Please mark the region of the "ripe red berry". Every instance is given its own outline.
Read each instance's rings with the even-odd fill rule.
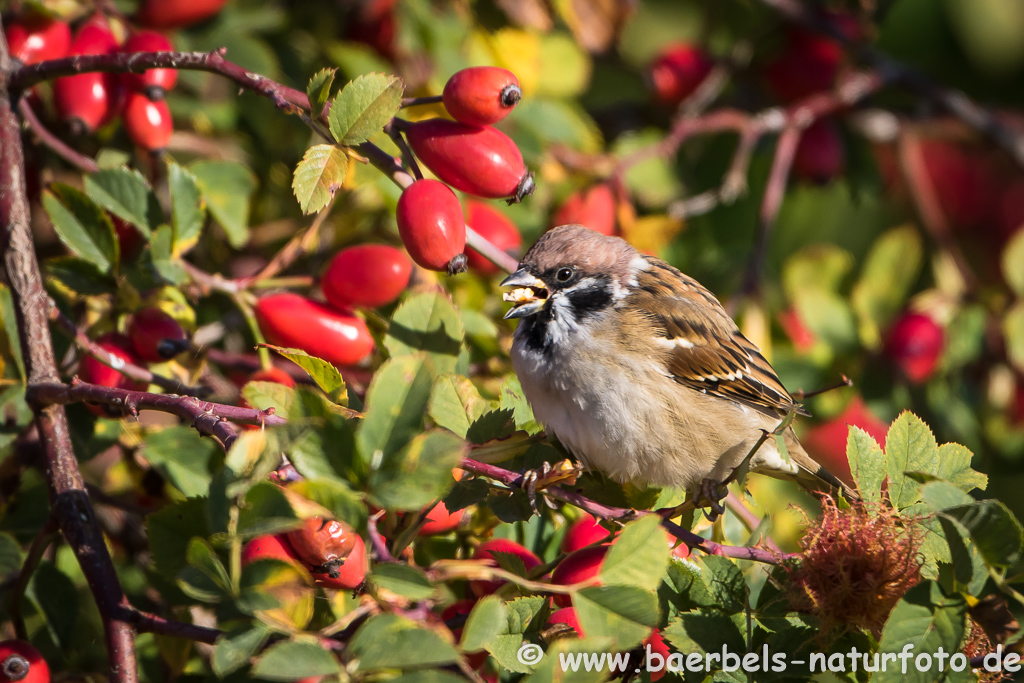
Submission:
[[[609,536],[608,530],[601,526],[593,516],[585,512],[584,515],[570,526],[563,538],[561,548],[563,552],[570,553],[605,539]]]
[[[518,228],[508,217],[499,210],[484,203],[469,199],[466,203],[467,210],[466,215],[468,225],[482,237],[486,239],[499,249],[508,253],[517,251],[521,245],[521,236]],[[497,267],[475,250],[467,247],[466,254],[469,267],[480,274],[488,276],[496,275],[499,271]]]
[[[645,659],[648,646],[652,654],[657,654],[661,656],[663,662],[667,662],[670,652],[668,646],[659,630],[655,630],[643,643],[644,649],[644,655]],[[650,678],[652,682],[660,680],[667,672],[667,668],[663,667],[659,671],[650,671]]]
[[[363,582],[368,571],[368,564],[364,542],[361,537],[355,536],[351,552],[342,564],[336,570],[336,576],[332,576],[328,573],[313,572],[313,577],[316,585],[328,588],[353,590],[359,587]]]
[[[243,547],[241,561],[243,567],[259,559],[275,559],[299,563],[300,561],[284,534],[277,535],[267,535],[254,538]]]
[[[519,557],[528,571],[540,565],[542,561],[534,553],[516,542],[505,539],[493,539],[481,544],[474,554],[473,559],[482,561],[491,567],[499,567],[498,563],[493,558],[493,553],[507,553]],[[503,579],[494,581],[470,581],[470,588],[476,597],[483,597],[493,593],[506,583]]]
[[[419,532],[419,536],[428,536],[444,534],[449,532],[456,528],[462,520],[465,511],[461,509],[454,512],[449,512],[443,501],[433,507],[427,515],[426,521]]]
[[[157,29],[172,29],[200,22],[219,13],[228,0],[143,0],[135,18],[140,24]]]
[[[328,302],[337,308],[356,307],[366,307],[371,308],[386,305],[396,300],[408,284],[412,271],[412,263],[402,251],[392,246],[375,244],[366,244],[347,248],[338,253],[331,261],[321,280],[321,287]]]
[[[499,67],[471,67],[460,71],[451,76],[445,85],[442,96],[444,105],[449,114],[457,121],[467,124],[482,126],[493,124],[505,118],[520,100],[522,95],[518,80],[512,72]]]
[[[899,318],[888,332],[885,345],[885,354],[893,360],[911,382],[916,384],[926,381],[935,371],[944,348],[944,333],[941,327],[931,318],[925,315],[916,313],[908,313]]]
[[[586,637],[577,615],[573,607],[563,607],[552,612],[548,620],[548,624],[565,624],[574,630],[579,637]]]
[[[112,214],[108,213],[108,217],[112,220],[119,244],[119,254],[122,262],[129,260],[136,254],[142,242],[142,236],[135,227]]]
[[[11,56],[27,65],[42,61],[62,58],[68,55],[71,43],[71,32],[67,23],[38,12],[28,12],[21,16],[10,19],[4,23],[4,33]]]
[[[819,184],[826,184],[842,173],[845,163],[845,155],[842,137],[838,125],[832,120],[820,119],[803,131],[794,156],[792,170],[795,176],[806,181]]]
[[[371,46],[382,56],[390,61],[394,61],[396,56],[395,39],[397,28],[396,16],[393,8],[396,0],[370,0],[358,4],[348,19],[345,25],[345,39]]]
[[[335,567],[343,563],[351,553],[358,535],[346,524],[337,520],[327,520],[319,516],[304,519],[302,526],[287,533],[287,540],[298,557],[311,566],[327,573],[332,573]]]
[[[650,78],[654,92],[659,102],[668,105],[677,105],[697,89],[713,68],[713,61],[704,51],[693,45],[677,44],[663,50],[651,65]]]
[[[785,102],[792,102],[818,92],[830,90],[833,86],[843,58],[843,46],[835,40],[799,27],[791,27],[787,29],[786,45],[782,52],[764,71],[769,88],[777,98]],[[862,32],[856,20],[850,15],[826,11],[823,18],[832,23],[834,27],[850,40],[857,40]]]
[[[90,356],[84,356],[79,365],[77,376],[84,382],[106,387],[140,391],[145,390],[146,384],[142,382],[136,382],[115,369]],[[109,333],[100,337],[95,341],[98,346],[114,356],[121,363],[142,364],[135,354],[130,340],[127,336],[117,333]],[[102,405],[85,404],[87,408],[96,415],[101,416],[119,415],[121,411]]]
[[[451,189],[439,181],[424,178],[415,182],[404,190],[398,202],[396,216],[400,235],[412,259],[424,268],[453,274],[465,270],[465,225],[461,205]]]
[[[568,197],[555,214],[552,227],[569,224],[580,224],[604,235],[614,235],[616,231],[616,202],[613,190],[608,183],[599,183],[584,191],[575,192]]]
[[[501,132],[488,126],[475,126],[438,118],[425,120],[412,124],[407,131],[408,140],[417,157],[444,182],[459,190],[475,196],[487,198],[509,198],[510,203],[517,202],[534,191],[533,175],[527,171],[520,151],[513,141]]]
[[[159,308],[147,308],[134,313],[128,329],[128,334],[137,355],[145,361],[157,363],[170,359],[188,347],[188,341],[186,333],[174,318]]]
[[[122,104],[121,85],[117,75],[111,73],[91,72],[56,79],[54,83],[54,103],[58,113],[76,134],[91,132],[113,119],[119,112]],[[80,28],[74,37],[69,51],[69,55],[97,55],[114,53],[119,46],[105,19],[97,14]]]
[[[295,380],[285,371],[275,367],[266,369],[262,369],[255,372],[249,377],[248,381],[252,381],[271,382],[283,385],[289,387],[295,387]]]
[[[255,307],[255,312],[260,329],[270,343],[291,348],[297,348],[339,366],[353,365],[363,360],[373,351],[374,342],[364,322],[350,313],[287,292],[265,296],[259,299]]]
[[[47,664],[40,653],[29,643],[19,640],[7,640],[0,643],[0,683],[50,683],[50,672]]]
[[[126,73],[122,75],[122,80],[127,87],[134,91],[146,93],[151,99],[156,100],[162,99],[165,93],[173,87],[177,81],[178,73],[176,69],[164,68],[149,69],[142,73]],[[164,35],[155,31],[143,30],[131,35],[121,48],[121,52],[126,53],[151,52],[168,52],[174,50],[173,45]]]
[[[133,143],[146,150],[152,152],[164,149],[170,141],[173,131],[173,121],[167,104],[165,100],[153,101],[143,93],[131,92],[128,97],[123,117],[125,129]]]
[[[581,583],[586,581],[592,585],[591,580],[599,575],[603,561],[610,547],[605,545],[582,548],[570,554],[556,567],[552,574],[551,580],[553,584],[567,586]],[[553,599],[556,605],[564,607],[571,605],[571,597],[567,594],[554,594]]]

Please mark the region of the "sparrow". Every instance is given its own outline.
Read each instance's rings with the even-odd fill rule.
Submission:
[[[765,430],[773,431],[790,412],[807,413],[792,398],[756,345],[746,338],[715,296],[697,282],[661,259],[641,253],[621,238],[605,236],[580,225],[563,225],[546,232],[527,252],[516,270],[500,286],[517,288],[503,296],[514,305],[504,318],[518,320],[511,352],[512,364],[536,418],[585,467],[639,486],[682,487],[701,500],[740,465]],[[797,482],[814,491],[844,491],[844,485],[806,453],[790,426],[784,433],[785,455],[769,437],[751,458],[749,470]]]

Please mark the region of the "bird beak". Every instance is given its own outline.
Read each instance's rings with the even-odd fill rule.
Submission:
[[[517,287],[517,289],[503,294],[503,299],[514,304],[513,308],[504,316],[505,319],[524,318],[538,313],[544,306],[547,300],[548,292],[546,284],[526,270],[521,268],[499,284],[503,287]]]

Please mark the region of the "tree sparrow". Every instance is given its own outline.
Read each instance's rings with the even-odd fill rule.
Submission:
[[[546,232],[525,255],[518,270],[500,284],[517,288],[503,297],[515,305],[504,317],[519,319],[512,349],[512,363],[536,418],[586,467],[600,471],[625,484],[684,487],[700,498],[708,485],[723,481],[742,461],[765,430],[774,430],[789,412],[804,410],[796,404],[756,345],[745,338],[717,299],[697,282],[658,258],[641,254],[621,238],[604,236],[581,225],[565,225]],[[790,427],[784,434],[789,459],[779,453],[774,439],[768,439],[750,461],[750,470],[799,482],[813,491],[841,490],[844,486],[806,453]]]

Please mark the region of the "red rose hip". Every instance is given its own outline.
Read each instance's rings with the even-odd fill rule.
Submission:
[[[585,512],[584,515],[570,526],[563,538],[561,548],[563,552],[570,553],[600,541],[607,539],[609,535],[609,531],[602,527],[593,516]]]
[[[135,313],[129,326],[128,333],[135,351],[139,357],[149,362],[163,362],[173,357],[188,347],[188,341],[186,333],[174,318],[159,308],[146,308]]]
[[[917,384],[926,381],[934,373],[944,349],[944,334],[942,328],[930,317],[917,313],[908,313],[898,319],[888,332],[885,345],[885,354],[893,360],[910,382]]]
[[[248,379],[249,382],[257,381],[264,382],[270,382],[280,384],[290,388],[295,386],[295,380],[285,371],[275,367],[264,369],[254,372]]]
[[[548,620],[548,624],[563,624],[573,629],[579,637],[585,637],[585,634],[580,623],[577,615],[573,607],[563,607],[552,612]]]
[[[650,79],[655,95],[659,102],[668,105],[677,105],[696,90],[710,72],[713,66],[712,59],[698,47],[684,44],[676,44],[664,50],[651,65]]]
[[[426,521],[421,528],[418,534],[420,536],[430,536],[444,534],[450,532],[458,526],[462,519],[465,511],[461,509],[454,512],[449,512],[443,501],[438,503],[427,513]]]
[[[54,103],[58,113],[68,124],[74,132],[79,134],[91,132],[110,121],[117,115],[121,106],[121,85],[117,75],[112,73],[91,72],[55,79],[54,84]],[[69,55],[94,55],[109,54],[118,50],[117,42],[105,19],[98,15],[85,23],[75,35],[69,51]]]
[[[336,520],[327,520],[317,515],[303,520],[302,526],[286,534],[287,541],[298,557],[312,567],[319,568],[327,573],[331,573],[334,567],[341,565],[351,554],[358,536],[348,525]]]
[[[352,314],[306,298],[293,293],[286,292],[262,297],[255,306],[255,313],[260,329],[270,343],[291,348],[297,348],[339,366],[352,365],[362,361],[373,351],[374,342],[364,322]]]
[[[136,92],[144,92],[153,100],[162,99],[165,93],[175,85],[178,77],[177,69],[160,68],[149,69],[142,73],[126,73],[122,75],[122,80],[127,87]],[[121,48],[121,52],[127,53],[150,52],[168,52],[174,50],[173,45],[165,36],[155,31],[143,30],[135,33],[129,37]]]
[[[4,33],[11,56],[27,65],[42,61],[62,58],[68,55],[71,43],[71,34],[68,24],[41,13],[29,12],[4,22]]]
[[[443,181],[459,190],[475,196],[487,198],[509,198],[509,203],[515,203],[534,191],[533,175],[527,171],[521,152],[512,140],[496,129],[486,126],[469,125],[444,119],[430,119],[409,125],[407,134],[410,145],[418,158]]]
[[[493,558],[493,553],[499,552],[514,555],[522,560],[524,567],[528,571],[540,565],[542,561],[534,553],[516,542],[505,539],[494,539],[483,543],[479,546],[474,554],[473,559],[480,560],[493,567],[499,567],[498,563]],[[494,581],[470,581],[470,588],[477,597],[482,597],[492,594],[507,582],[501,579]]]
[[[560,207],[553,219],[553,227],[569,224],[580,224],[604,235],[610,236],[616,234],[616,200],[611,186],[606,183],[599,183],[584,191],[573,193]]]
[[[842,137],[838,125],[833,121],[821,118],[802,132],[794,157],[792,169],[795,176],[806,181],[819,184],[826,184],[842,173],[845,162],[845,155]]]
[[[321,280],[321,287],[328,302],[337,307],[366,307],[371,308],[386,305],[397,299],[407,286],[412,272],[412,264],[409,259],[401,250],[391,246],[371,244],[350,247],[343,250],[333,258]]]
[[[468,225],[481,236],[506,253],[518,250],[521,245],[521,235],[516,225],[498,209],[478,201],[468,200],[466,204]],[[492,276],[498,273],[499,269],[486,258],[471,248],[466,248],[466,255],[469,267],[483,275]]]
[[[400,235],[412,259],[424,268],[453,274],[465,270],[465,225],[461,205],[451,189],[443,183],[428,178],[415,182],[403,191],[397,206],[396,217]]]
[[[50,672],[47,664],[40,653],[29,643],[19,640],[7,640],[0,643],[0,683],[50,683]]]
[[[316,585],[328,588],[350,590],[358,588],[363,582],[368,571],[368,565],[364,541],[359,536],[355,534],[351,551],[345,561],[334,570],[335,577],[328,573],[313,572],[313,577]]]
[[[599,575],[604,560],[610,546],[605,545],[582,548],[570,554],[557,566],[552,574],[551,580],[555,585],[569,586],[591,580]],[[567,594],[554,594],[553,599],[555,604],[564,607],[571,605],[571,597]]]
[[[164,149],[170,141],[173,131],[173,123],[167,103],[163,100],[155,101],[150,100],[145,94],[134,92],[129,94],[123,118],[125,129],[133,143],[150,152],[154,152]]]
[[[243,567],[259,559],[275,559],[298,563],[300,561],[284,534],[260,536],[252,539],[243,547],[241,561]]]
[[[139,391],[145,390],[146,384],[142,382],[137,382],[127,377],[116,369],[105,364],[89,355],[82,357],[78,370],[78,377],[84,382],[106,387]],[[109,333],[98,338],[95,343],[114,357],[116,366],[127,363],[140,366],[141,362],[135,355],[131,341],[127,336],[117,333]],[[120,411],[112,406],[88,404],[85,406],[96,416],[113,416],[120,415]]]
[[[471,67],[460,71],[451,76],[444,87],[442,98],[445,108],[454,119],[462,123],[482,126],[495,123],[506,117],[520,100],[522,93],[516,76],[508,70],[496,67]]]
[[[176,28],[199,22],[214,16],[221,11],[227,0],[143,0],[136,15],[136,19],[140,24],[157,29],[167,29]]]

